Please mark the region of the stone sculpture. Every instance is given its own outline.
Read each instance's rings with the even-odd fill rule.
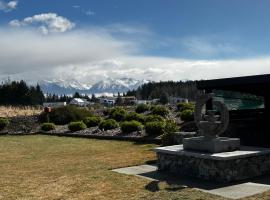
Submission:
[[[216,110],[208,110],[204,115],[203,110],[203,108],[205,108],[206,103],[213,98],[213,94],[205,94],[198,97],[196,103],[194,115],[194,119],[196,124],[199,129],[200,133],[204,135],[205,137],[212,138],[216,137],[223,133],[227,128],[229,123],[229,113],[227,108],[224,103],[223,103],[219,101],[214,101],[212,102],[214,107],[216,107],[220,114],[218,115],[216,114]]]
[[[198,137],[194,137],[188,138],[183,139],[183,146],[185,150],[189,150],[202,151],[213,153],[232,151],[236,150],[240,148],[240,138],[235,138],[219,137],[219,135],[223,133],[227,128],[229,123],[229,113],[227,108],[225,104],[219,101],[212,101],[213,106],[217,110],[206,110],[206,105],[207,101],[212,100],[214,94],[203,94],[197,98],[194,115],[194,117],[197,127],[198,125],[199,132],[202,136]],[[205,112],[202,111],[205,107]]]

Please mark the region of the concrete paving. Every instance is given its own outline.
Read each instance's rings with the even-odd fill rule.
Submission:
[[[156,166],[152,165],[141,165],[139,166],[135,166],[123,168],[116,169],[112,170],[112,171],[125,174],[138,176],[139,177],[145,178],[149,180],[155,181],[158,180],[153,177],[143,176],[144,175],[142,174],[156,172],[157,168]],[[140,175],[141,173],[142,175]]]
[[[186,187],[195,188],[204,192],[205,192],[221,196],[226,198],[235,199],[243,198],[261,193],[266,191],[270,189],[270,177],[263,177],[250,180],[243,182],[228,184],[217,183],[193,178],[183,177],[177,177],[174,175],[161,172],[157,171],[157,167],[154,165],[141,165],[139,166],[135,166],[123,168],[116,169],[112,170],[112,171],[124,174],[133,175],[139,177],[144,178],[153,182],[165,181],[170,185],[181,185],[182,188]]]

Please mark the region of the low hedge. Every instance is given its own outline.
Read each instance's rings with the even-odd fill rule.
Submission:
[[[135,131],[139,131],[143,129],[143,125],[139,122],[134,120],[130,121],[126,121],[122,122],[120,126],[121,126],[121,128],[122,132],[126,133],[130,133]]]
[[[164,146],[172,145],[176,144],[175,137],[175,132],[179,131],[179,127],[178,129],[176,122],[171,120],[167,120],[166,123],[165,128],[165,132],[161,137],[163,147]]]
[[[153,106],[152,113],[152,114],[157,115],[161,115],[159,116],[165,117],[169,114],[169,110],[164,106],[155,106],[154,108]]]
[[[73,132],[86,129],[88,127],[81,121],[78,121],[74,122],[70,122],[68,126],[69,130]]]
[[[194,119],[194,110],[190,110],[188,109],[186,110],[182,110],[184,111],[180,112],[180,116],[181,120],[186,121],[193,121]]]
[[[188,110],[194,110],[195,106],[193,103],[185,103],[181,102],[183,103],[179,103],[177,104],[177,108],[179,111]]]
[[[88,117],[83,120],[83,121],[86,125],[88,127],[94,127],[99,125],[102,120],[102,118],[98,116],[94,116],[92,117]]]
[[[148,105],[144,104],[140,104],[136,107],[135,112],[138,113],[142,113],[148,111],[150,109]]]
[[[145,118],[145,123],[150,122],[165,122],[165,120],[162,116],[158,115],[147,115]]]
[[[119,125],[117,121],[113,119],[108,119],[103,121],[99,124],[99,128],[102,130],[109,130],[119,127]]]
[[[56,128],[54,123],[43,123],[41,126],[41,130],[46,131],[55,130],[55,128]]]
[[[2,130],[8,126],[9,124],[9,120],[5,118],[0,118],[0,130]]]
[[[165,124],[166,126],[165,122],[147,122],[145,126],[146,133],[151,136],[156,136],[161,135],[165,133]]]
[[[165,146],[176,145],[175,140],[175,133],[173,132],[168,132],[170,133],[166,133],[162,134],[161,139],[162,146]]]
[[[144,123],[145,117],[142,115],[135,112],[130,112],[132,113],[128,113],[125,118],[125,121],[132,121],[133,120],[138,121],[142,123]]]
[[[122,108],[116,107],[117,108],[112,108],[109,113],[109,118],[113,119],[119,122],[125,119],[126,115],[127,115],[127,111]]]

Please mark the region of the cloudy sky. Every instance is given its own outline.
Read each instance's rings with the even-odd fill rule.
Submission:
[[[264,0],[222,0],[218,1],[214,0],[122,0],[48,0],[44,1],[28,0],[20,0],[14,1],[0,0],[0,79],[12,78],[23,79],[34,82],[46,79],[62,79],[68,81],[74,79],[83,83],[92,84],[100,80],[108,78],[125,78],[146,79],[155,81],[168,80],[206,79],[247,75],[270,73],[270,11],[270,1]]]

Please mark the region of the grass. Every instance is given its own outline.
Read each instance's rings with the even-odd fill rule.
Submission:
[[[0,138],[0,199],[100,199],[150,199],[161,200],[177,199],[185,200],[189,199],[194,200],[201,200],[206,199],[211,200],[216,199],[221,200],[222,198],[204,193],[190,188],[185,188],[175,185],[170,185],[164,182],[154,182],[133,176],[120,174],[110,171],[110,169],[135,165],[143,164],[147,161],[155,159],[155,154],[150,150],[155,146],[150,144],[135,144],[131,142],[71,138],[48,136],[4,136]],[[263,199],[270,196],[270,192],[257,197]]]
[[[0,117],[7,117],[24,116],[28,116],[40,114],[42,112],[42,108],[41,107],[23,106],[0,106]]]

